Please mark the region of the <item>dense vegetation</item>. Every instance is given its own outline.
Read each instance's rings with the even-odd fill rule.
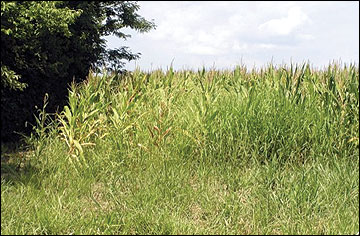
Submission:
[[[68,86],[73,81],[80,82],[85,79],[91,68],[104,67],[114,70],[120,71],[125,60],[132,60],[138,58],[139,54],[133,53],[126,47],[120,47],[116,49],[107,49],[104,37],[112,34],[123,40],[131,36],[121,32],[122,29],[128,27],[140,32],[146,32],[155,27],[153,23],[148,21],[136,13],[140,6],[136,2],[120,1],[1,1],[1,8],[1,141],[17,141],[20,136],[14,132],[29,134],[35,121],[33,114],[42,104],[43,97],[47,93],[49,97],[47,112],[54,112],[61,109],[66,103]]]
[[[359,66],[332,64],[323,69],[314,69],[308,64],[301,65],[279,66],[270,65],[265,68],[249,70],[242,66],[226,71],[207,70],[189,71],[160,70],[149,73],[138,70],[124,75],[112,74],[100,76],[90,73],[87,80],[80,84],[72,84],[67,105],[54,117],[43,111],[39,113],[36,134],[27,138],[27,149],[1,166],[1,234],[353,234],[359,230]]]

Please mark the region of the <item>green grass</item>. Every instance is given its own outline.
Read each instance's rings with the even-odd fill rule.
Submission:
[[[97,76],[91,73],[87,81],[79,85],[73,84],[69,93],[69,103],[59,115],[51,116],[41,109],[34,135],[26,138],[27,150],[10,154],[5,145],[2,149],[1,182],[1,234],[355,234],[359,229],[359,67],[352,65],[342,66],[334,63],[321,70],[311,68],[309,64],[261,68],[249,71],[240,65],[231,71],[202,70],[196,71],[156,71],[149,73],[137,70],[126,75],[109,75]]]

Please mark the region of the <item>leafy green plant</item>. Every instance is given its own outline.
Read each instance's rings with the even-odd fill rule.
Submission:
[[[81,84],[71,84],[68,103],[52,122],[45,121],[45,109],[39,111],[37,133],[31,140],[34,147],[41,149],[41,153],[29,161],[28,169],[16,174],[11,164],[2,165],[1,203],[7,207],[1,209],[2,233],[43,234],[270,234],[354,234],[359,228],[359,70],[357,65],[330,64],[327,68],[320,70],[312,67],[308,64],[275,66],[271,64],[264,68],[249,70],[242,65],[230,70],[201,69],[196,71],[176,71],[171,68],[167,71],[144,72],[139,69],[125,74],[89,74],[88,79]]]
[[[64,109],[58,117],[61,124],[60,128],[62,139],[65,141],[69,148],[70,160],[75,159],[78,164],[87,166],[87,161],[85,160],[83,146],[91,146],[95,145],[93,136],[102,138],[107,135],[106,130],[106,124],[108,119],[106,115],[108,107],[111,103],[110,99],[110,90],[113,77],[107,78],[106,74],[101,77],[90,73],[87,81],[80,85],[72,84],[69,93],[69,106],[64,106]]]

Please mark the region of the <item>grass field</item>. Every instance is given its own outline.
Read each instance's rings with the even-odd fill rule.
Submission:
[[[171,68],[166,71],[143,72],[139,69],[125,75],[90,75],[84,83],[71,86],[68,104],[60,114],[52,115],[41,110],[32,136],[25,138],[26,145],[11,153],[6,145],[2,145],[1,182],[1,234],[356,234],[359,229],[359,65],[341,65],[334,63],[323,69],[314,69],[308,64],[275,66],[270,64],[263,68],[249,70],[243,66],[228,70],[175,71]]]

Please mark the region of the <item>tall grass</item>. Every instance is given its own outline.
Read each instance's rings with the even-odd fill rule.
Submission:
[[[91,73],[84,83],[71,85],[68,104],[47,128],[51,132],[38,132],[41,138],[29,140],[35,150],[42,144],[42,152],[31,152],[29,165],[21,173],[2,175],[2,207],[2,233],[42,233],[179,234],[346,234],[358,232],[359,223],[359,68],[355,65],[342,65],[334,63],[322,70],[314,69],[308,64],[275,66],[271,64],[264,68],[249,70],[243,66],[223,71],[200,69],[196,71],[162,71],[144,72],[139,69],[125,75],[105,74],[101,76]]]

